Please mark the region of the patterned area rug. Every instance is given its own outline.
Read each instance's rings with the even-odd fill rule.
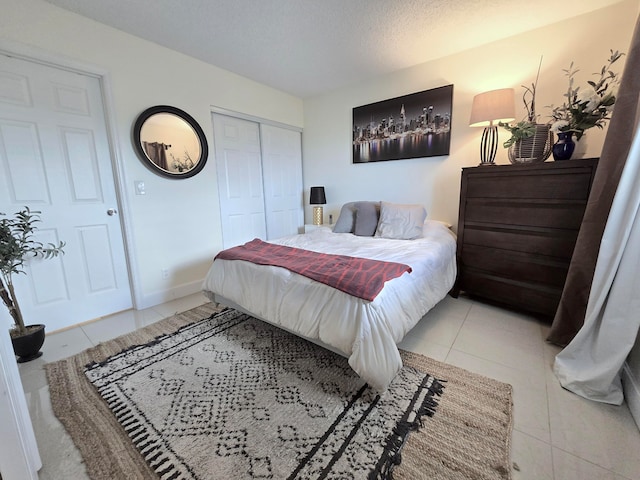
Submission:
[[[224,310],[208,304],[124,337],[98,346],[73,358],[46,365],[53,408],[83,454],[91,478],[243,479],[248,478],[389,478],[468,478],[489,479],[510,478],[509,451],[512,419],[510,386],[403,351],[405,366],[384,395],[378,396],[352,372],[346,359],[276,328],[231,309]]]

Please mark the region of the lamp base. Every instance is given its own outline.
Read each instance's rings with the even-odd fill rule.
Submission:
[[[491,126],[484,128],[481,143],[480,155],[481,159],[479,166],[490,165],[495,165],[495,158],[497,150],[498,131],[496,126]]]
[[[314,206],[313,209],[313,224],[316,225],[322,225],[323,223],[323,207],[321,206]]]

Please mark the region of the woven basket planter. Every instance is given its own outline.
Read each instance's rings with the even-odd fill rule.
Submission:
[[[535,134],[531,137],[525,139],[519,140],[508,149],[508,158],[512,164],[526,164],[543,162],[550,157],[552,151],[553,139],[553,134],[550,130],[550,126],[546,124],[537,124]]]

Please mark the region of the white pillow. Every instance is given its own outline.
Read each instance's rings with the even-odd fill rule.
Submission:
[[[423,227],[427,214],[425,208],[421,205],[406,205],[389,203],[382,201],[380,208],[380,217],[375,236],[384,238],[395,239],[404,239],[409,240],[419,238],[423,236]]]

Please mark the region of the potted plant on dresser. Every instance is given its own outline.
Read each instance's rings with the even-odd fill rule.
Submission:
[[[44,324],[25,325],[14,288],[13,278],[14,274],[25,273],[24,266],[26,260],[33,257],[52,258],[63,253],[64,241],[56,245],[50,243],[45,245],[35,240],[33,235],[37,228],[36,224],[41,221],[39,211],[31,210],[26,206],[21,210],[16,212],[12,218],[7,218],[3,212],[0,221],[0,297],[8,309],[15,325],[10,331],[14,352],[18,358],[18,362],[30,361],[41,356],[40,349],[44,343],[45,333],[45,328]]]
[[[516,164],[523,164],[543,162],[551,155],[551,149],[553,141],[553,137],[549,124],[537,124],[537,117],[535,108],[536,90],[540,70],[541,62],[535,82],[529,87],[522,85],[525,91],[522,97],[522,100],[527,113],[527,118],[513,125],[502,123],[499,124],[511,133],[511,137],[502,145],[508,149],[508,157],[511,163]]]

